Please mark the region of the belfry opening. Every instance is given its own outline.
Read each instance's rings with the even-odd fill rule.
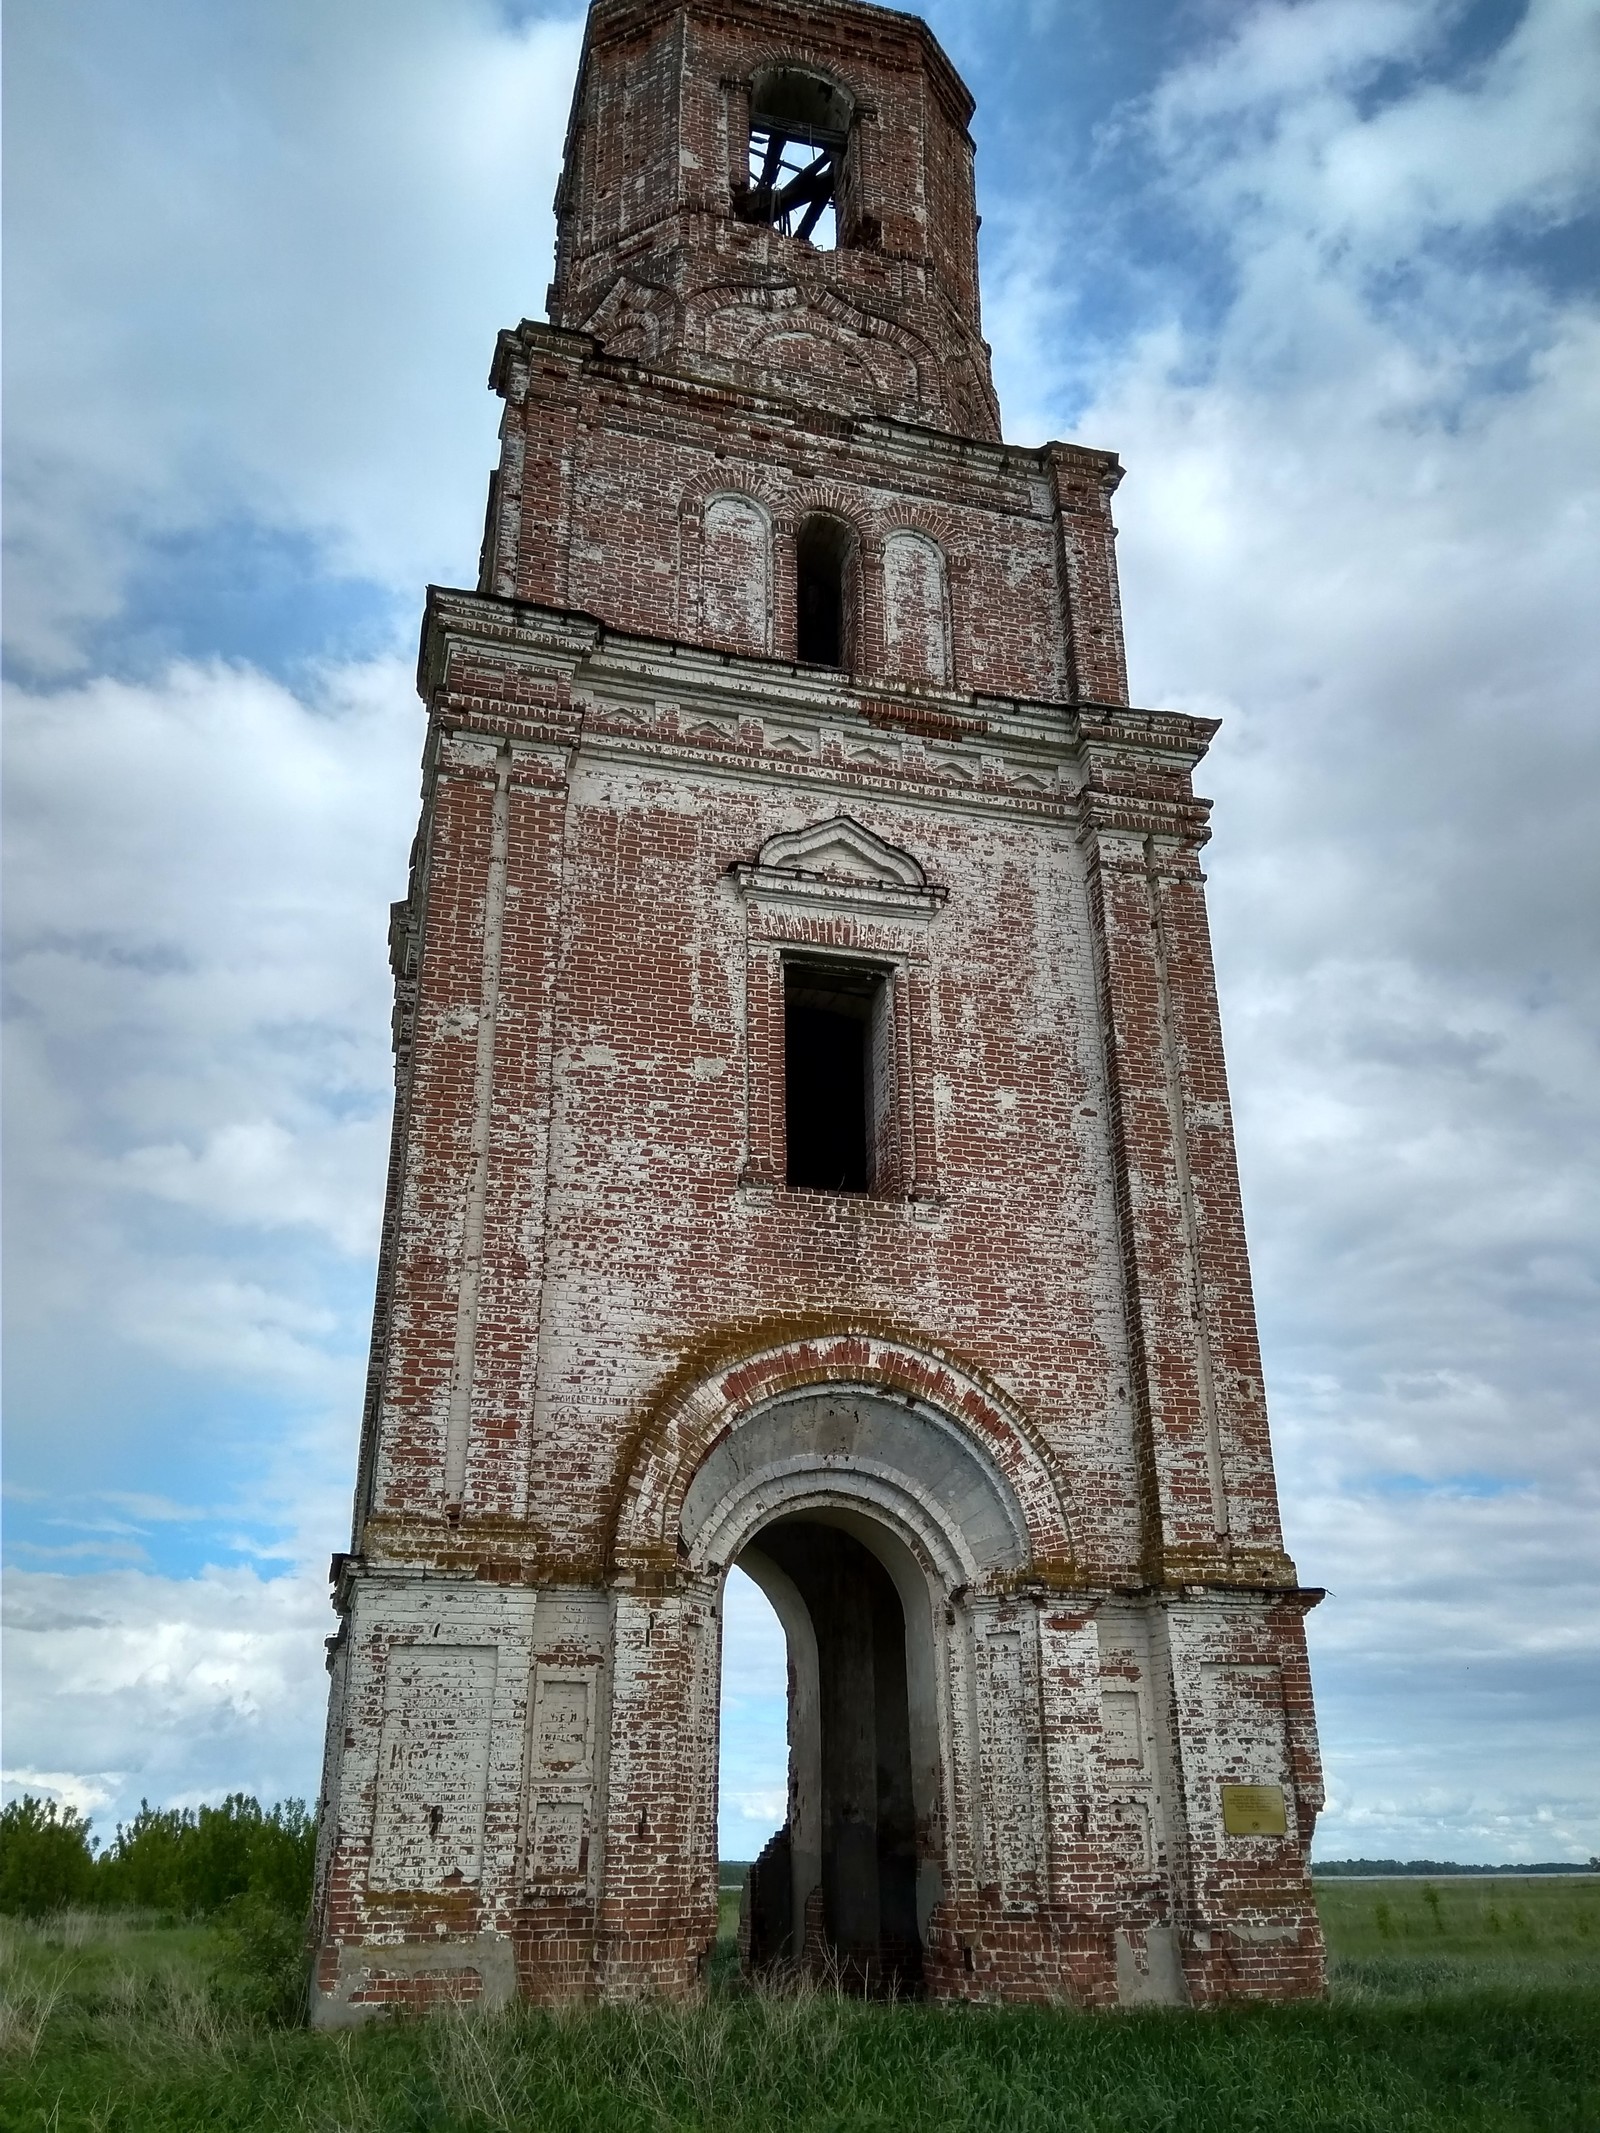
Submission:
[[[893,1580],[869,1542],[870,1522],[857,1522],[857,1531],[816,1512],[775,1518],[745,1547],[738,1564],[765,1593],[784,1628],[788,1651],[788,1767],[786,1820],[750,1868],[741,1905],[740,1952],[745,1969],[757,1976],[811,1975],[872,1996],[906,1996],[922,1984],[922,1950],[918,1918],[919,1864],[905,1606]]]
[[[851,122],[850,102],[837,86],[798,68],[765,69],[751,84],[748,185],[737,197],[739,214],[748,221],[765,223],[820,250],[832,250],[837,243],[842,170]]]

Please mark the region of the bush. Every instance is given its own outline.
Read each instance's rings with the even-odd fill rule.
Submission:
[[[309,1985],[309,1953],[304,1912],[288,1913],[268,1895],[253,1893],[235,1897],[221,1910],[217,1930],[223,1948],[218,1990],[224,2003],[251,2018],[275,2027],[293,2026],[303,2018]]]
[[[233,1794],[219,1807],[157,1810],[144,1801],[130,1824],[119,1825],[116,1839],[97,1864],[93,1900],[112,1906],[145,1908],[188,1916],[211,1916],[242,1896],[256,1897],[298,1920],[309,1906],[315,1843],[315,1827],[302,1801],[291,1799],[265,1811],[250,1795]]]
[[[89,1898],[96,1869],[87,1820],[72,1809],[26,1795],[0,1808],[0,1911],[35,1918]]]

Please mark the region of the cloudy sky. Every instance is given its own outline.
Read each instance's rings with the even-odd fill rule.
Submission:
[[[1310,1626],[1330,1787],[1321,1854],[1578,1859],[1600,1849],[1600,1462],[1596,1455],[1600,1165],[1600,597],[1600,9],[1586,0],[931,0],[929,18],[976,92],[987,317],[1010,438],[1069,437],[1122,452],[1121,555],[1135,700],[1225,719],[1202,783],[1217,801],[1212,907],[1286,1522],[1304,1580],[1331,1588]],[[541,308],[579,20],[572,8],[459,0],[12,0],[7,16],[7,1790],[54,1791],[110,1827],[138,1801],[315,1791],[328,1551],[345,1543],[389,1101],[384,925],[414,826],[422,720],[410,676],[422,584],[472,581],[498,405],[483,388],[496,329]],[[749,1586],[733,1596],[725,1693],[724,1852],[747,1857],[782,1811],[781,1639]]]

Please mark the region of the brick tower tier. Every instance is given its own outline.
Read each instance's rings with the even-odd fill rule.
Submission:
[[[1109,508],[1119,462],[1100,450],[1003,445],[979,326],[969,97],[922,22],[873,7],[769,0],[595,0],[569,134],[550,318],[502,336],[492,379],[506,405],[478,590],[429,594],[419,674],[428,713],[422,817],[408,894],[392,915],[398,1099],[351,1553],[340,1558],[317,1888],[316,2019],[341,2024],[388,2003],[693,1993],[714,1938],[721,1595],[736,1562],[769,1594],[789,1645],[789,1812],[749,1883],[744,1959],[946,1998],[1195,2002],[1317,1993],[1324,1971],[1306,1858],[1321,1797],[1299,1583],[1282,1547],[1199,863],[1208,810],[1190,786],[1212,724],[1128,706]]]

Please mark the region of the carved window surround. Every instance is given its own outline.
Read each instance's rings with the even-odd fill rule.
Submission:
[[[745,903],[747,1156],[740,1182],[757,1188],[785,1190],[787,1177],[785,961],[862,963],[882,973],[888,992],[893,1089],[879,1125],[879,1156],[870,1197],[878,1200],[927,1201],[940,1197],[931,1090],[927,926],[943,907],[949,891],[929,882],[915,859],[843,816],[770,839],[756,856],[729,869]]]

